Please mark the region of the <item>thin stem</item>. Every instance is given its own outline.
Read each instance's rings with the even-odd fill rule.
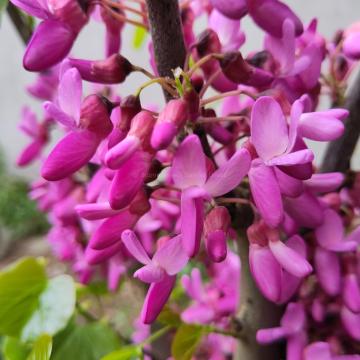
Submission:
[[[200,99],[203,98],[204,95],[207,90],[216,79],[222,72],[222,70],[220,67],[215,73],[210,76],[210,77],[206,82],[202,88],[199,94]]]
[[[112,16],[116,19],[122,22],[126,22],[133,25],[145,28],[147,30],[148,30],[148,26],[145,24],[141,22],[134,20],[130,19],[124,15],[120,14],[113,10],[109,6],[104,4],[104,8],[108,10],[111,16]]]
[[[160,338],[174,327],[170,325],[167,325],[154,333],[142,342],[141,345],[142,346],[149,344],[155,341]]]
[[[146,82],[141,86],[140,86],[135,95],[135,96],[139,96],[142,91],[143,90],[147,87],[151,85],[156,83],[160,84],[163,88],[174,96],[174,97],[177,96],[177,93],[167,84],[166,79],[160,77],[158,78],[153,78]]]
[[[76,302],[76,308],[79,314],[84,317],[84,318],[90,322],[94,322],[98,320],[96,317],[95,317],[89,312],[85,309],[83,307],[79,302]]]
[[[213,53],[205,56],[198,60],[191,68],[188,72],[189,79],[195,72],[195,71],[209,61],[215,59],[219,59],[223,58],[223,54]]]
[[[235,90],[223,93],[209,98],[204,100],[201,100],[200,105],[203,106],[207,105],[208,104],[227,97],[232,96],[240,95],[244,95],[248,96],[254,100],[256,100],[258,96],[247,91],[238,89],[239,90]]]
[[[139,66],[133,65],[133,70],[136,71],[143,73],[145,75],[151,79],[155,78],[155,75],[154,75],[145,69]]]
[[[109,6],[113,8],[116,8],[122,10],[128,11],[138,15],[145,18],[146,14],[140,10],[135,9],[129,6],[125,5],[121,3],[117,3],[110,0],[101,0],[103,1]]]

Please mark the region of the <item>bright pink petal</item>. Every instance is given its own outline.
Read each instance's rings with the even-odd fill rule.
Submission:
[[[307,336],[305,332],[304,331],[299,333],[298,333],[289,337],[288,337],[287,341],[286,352],[286,358],[290,360],[304,360],[303,357],[303,351],[308,342]]]
[[[184,250],[182,244],[182,240],[181,235],[177,235],[179,236],[174,237],[169,240],[162,246],[156,252],[153,257],[153,261],[166,271],[168,275],[174,275],[181,271],[187,263],[189,259]]]
[[[227,246],[226,241],[227,233],[221,230],[217,230],[212,232],[207,235],[205,240],[206,250],[209,257],[212,261],[216,262],[220,262],[224,260],[225,260],[227,253]]]
[[[343,44],[343,50],[346,55],[352,59],[356,60],[360,59],[360,32],[354,32],[346,36],[346,37]]]
[[[290,153],[275,157],[270,160],[265,162],[267,165],[272,166],[289,166],[301,164],[311,163],[314,159],[314,155],[312,151],[308,149],[303,149],[305,150],[302,150]]]
[[[157,317],[166,303],[176,282],[176,276],[165,276],[164,280],[156,283],[152,283],[147,293],[141,313],[141,318],[142,322],[146,324],[150,324],[155,321]]]
[[[61,78],[58,89],[58,99],[60,107],[64,112],[72,117],[75,121],[79,121],[80,117],[81,104],[82,94],[82,82],[80,74],[77,69],[71,68],[65,72]]]
[[[100,203],[96,203],[82,204],[76,206],[75,209],[79,216],[85,219],[90,220],[97,220],[107,218],[115,215],[119,213],[121,211],[117,210],[113,210],[108,202],[104,202]]]
[[[181,313],[181,318],[184,322],[189,323],[206,324],[212,321],[216,315],[214,309],[203,304],[195,304],[190,306]]]
[[[209,192],[211,196],[215,197],[223,195],[234,189],[238,185],[249,170],[251,161],[251,157],[247,149],[239,149],[231,158],[231,159],[224,164],[218,169],[214,172],[206,182],[204,189]]]
[[[324,220],[321,226],[317,227],[315,231],[317,242],[325,249],[332,251],[352,251],[357,247],[357,243],[352,241],[346,241],[344,238],[344,226],[341,218],[335,211],[331,209],[327,209],[324,213]]]
[[[315,228],[321,225],[323,221],[323,209],[317,198],[310,192],[305,190],[299,197],[295,198],[286,198],[284,202],[285,211],[294,219],[299,226],[303,226],[309,228]]]
[[[261,344],[269,344],[284,338],[288,335],[285,329],[281,327],[275,327],[277,328],[262,329],[258,330],[256,334],[256,340]]]
[[[179,148],[178,148],[174,157],[171,172],[175,186],[184,189],[193,186],[203,186],[207,178],[205,157],[199,138],[195,135],[190,135],[182,142]]]
[[[119,242],[100,250],[93,249],[92,247],[88,246],[87,247],[85,253],[85,258],[88,264],[92,265],[96,265],[108,260],[117,254],[123,247],[123,243]]]
[[[71,28],[63,22],[59,20],[54,20],[45,20],[38,25],[27,47],[23,60],[23,64],[24,68],[30,71],[42,71],[60,62],[69,52],[74,42],[76,36]]]
[[[300,255],[289,247],[285,245],[282,241],[269,241],[269,246],[274,256],[283,268],[291,274],[298,277],[304,277],[308,275],[308,274],[312,272],[312,267],[306,259],[306,258]]]
[[[41,174],[47,181],[54,181],[62,179],[72,174],[88,163],[95,153],[100,142],[98,136],[92,132],[84,130],[77,132],[71,132],[60,141],[51,152],[42,167]]]
[[[301,303],[289,303],[286,308],[286,310],[281,320],[281,326],[285,329],[287,330],[288,334],[294,334],[304,329],[306,322],[306,315],[304,307]]]
[[[117,170],[111,184],[109,196],[109,200],[110,204],[113,209],[121,209],[129,205],[144,184],[145,179],[148,173],[151,164],[151,160],[148,153],[145,153],[141,151],[136,151],[126,162],[122,164],[121,168]]]
[[[270,160],[274,157],[283,154],[287,149],[289,141],[287,123],[281,108],[279,104],[272,98],[267,96],[263,96],[256,101],[253,107],[251,117],[251,141],[255,147],[258,154],[264,161]]]
[[[52,102],[48,101],[46,101],[43,105],[45,111],[49,117],[55,120],[66,127],[74,131],[77,126],[75,119],[64,112],[56,105]]]
[[[249,177],[251,193],[254,199],[255,204],[264,220],[270,227],[277,227],[283,219],[283,208],[280,190],[274,173],[272,169],[264,164],[260,161],[253,161],[249,173]]]
[[[345,275],[344,279],[343,294],[343,299],[345,304],[351,311],[355,313],[359,313],[360,311],[360,288],[359,281],[356,275],[352,273],[348,273],[350,274]]]
[[[263,295],[269,300],[274,302],[278,302],[280,298],[281,288],[281,269],[279,264],[268,247],[259,247],[258,245],[250,244],[249,257],[250,269],[254,279]]]
[[[318,193],[324,193],[331,192],[336,190],[340,187],[344,180],[344,174],[337,172],[331,173],[323,173],[315,174],[309,179],[305,181],[306,186],[312,191]]]
[[[155,264],[151,263],[149,264],[144,266],[139,269],[134,273],[134,277],[137,278],[146,283],[154,283],[162,281],[166,275],[164,270],[160,267]]]
[[[147,265],[151,263],[151,261],[142,244],[136,235],[132,230],[126,230],[121,233],[121,238],[125,246],[131,255],[136,258],[139,262],[145,265]]]
[[[13,4],[30,15],[41,19],[45,19],[49,17],[50,13],[48,8],[41,2],[43,1],[31,0],[10,0]]]
[[[293,197],[298,197],[303,191],[303,182],[299,180],[288,175],[279,169],[280,168],[275,167],[274,169],[281,193],[286,196]]]
[[[38,136],[39,129],[39,125],[37,121],[36,115],[29,107],[25,106],[22,108],[21,115],[21,122],[19,126],[19,129],[23,131],[24,133],[32,138],[34,138]]]
[[[330,351],[330,347],[328,343],[326,342],[316,342],[307,346],[304,351],[304,360],[332,360],[332,356]]]
[[[139,218],[139,215],[132,214],[129,210],[122,210],[120,213],[104,221],[93,234],[90,239],[89,243],[92,248],[96,250],[101,250],[110,246],[116,243],[121,243],[121,235],[124,230],[133,228]]]
[[[344,125],[342,121],[334,117],[329,116],[328,112],[314,112],[312,113],[308,113],[302,114],[300,119],[299,126],[299,132],[300,136],[313,140],[318,141],[330,141],[334,140],[338,138],[343,134],[344,130]]]
[[[199,249],[203,226],[204,220],[203,199],[198,197],[194,196],[194,189],[196,195],[196,188],[190,188],[183,191],[181,197],[181,229],[182,241],[184,249],[188,256],[192,257],[196,255]]]
[[[36,140],[31,143],[25,148],[17,159],[16,162],[18,166],[25,166],[29,164],[37,158],[39,157],[44,146],[44,142]]]
[[[106,153],[105,160],[106,165],[111,169],[115,170],[119,168],[126,161],[139,149],[141,145],[140,141],[137,137],[133,136],[127,136],[126,138],[118,143],[114,146]]]
[[[315,253],[314,263],[316,274],[321,286],[327,294],[331,296],[335,296],[340,293],[341,285],[341,271],[339,259],[338,255],[332,251],[328,251],[317,246]]]

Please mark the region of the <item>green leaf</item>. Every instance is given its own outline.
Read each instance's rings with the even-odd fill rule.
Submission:
[[[141,347],[134,345],[128,345],[130,346],[126,346],[119,350],[113,352],[101,358],[101,360],[134,360],[139,359],[142,353],[141,348]]]
[[[74,325],[68,326],[65,330],[54,337],[53,352],[50,360],[65,360],[69,359],[82,360],[99,360],[103,356],[119,348],[121,344],[115,332],[107,326],[101,323],[94,322],[82,326],[78,325]]]
[[[40,295],[46,286],[47,282],[44,266],[40,261],[33,258],[26,258],[19,261],[12,266],[7,268],[0,273],[0,333],[6,335],[17,337],[22,329],[33,313],[38,305]]]
[[[40,296],[38,306],[25,326],[22,331],[21,338],[25,341],[34,340],[45,333],[50,335],[54,335],[61,330],[65,328],[74,311],[76,298],[75,295],[75,285],[73,279],[67,275],[62,275],[50,280],[46,288]]]
[[[47,334],[43,334],[38,338],[34,344],[33,348],[27,360],[49,360],[51,355],[52,349],[52,337]]]
[[[133,39],[133,45],[135,49],[137,49],[141,48],[144,43],[145,40],[147,35],[147,31],[145,28],[138,26],[136,27],[135,27]]]
[[[172,309],[167,306],[166,305],[159,315],[157,319],[158,322],[164,325],[170,325],[174,327],[178,327],[180,326],[182,322],[179,314],[175,313]]]
[[[205,332],[204,328],[197,325],[192,325],[184,324],[179,327],[176,333],[172,343],[171,350],[172,356],[177,360],[190,360],[192,357]]]
[[[2,345],[2,353],[4,357],[4,360],[26,360],[30,351],[30,347],[25,344],[21,343],[18,339],[11,337],[6,337]]]

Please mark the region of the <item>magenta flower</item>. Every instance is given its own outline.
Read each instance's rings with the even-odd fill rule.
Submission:
[[[333,355],[331,351],[330,346],[328,342],[322,342],[318,341],[320,342],[314,342],[307,346],[304,350],[304,360],[311,360],[315,359],[324,360],[358,360],[360,359],[360,355]]]
[[[43,149],[48,141],[48,122],[49,121],[45,120],[41,123],[37,123],[36,115],[27,107],[22,108],[22,118],[21,123],[19,127],[22,132],[32,139],[32,141],[21,153],[18,158],[16,162],[18,166],[26,166],[39,157]]]
[[[284,244],[280,239],[276,231],[271,229],[260,223],[252,225],[248,230],[248,235],[250,243],[249,258],[251,272],[259,288],[265,297],[274,302],[279,303],[283,303],[289,300],[301,283],[301,279],[312,272],[312,267],[306,259],[306,246],[304,241],[299,235],[295,235],[290,238]]]
[[[237,20],[243,17],[247,12],[247,5],[246,0],[211,0],[211,2],[215,9],[216,9],[224,15],[229,18],[235,20]]]
[[[48,114],[70,130],[70,131],[54,148],[43,165],[41,172],[44,178],[51,181],[62,179],[72,174],[88,163],[95,153],[100,143],[112,130],[112,125],[109,115],[109,104],[97,95],[90,95],[81,103],[82,89],[81,79],[76,69],[69,69],[62,76],[59,87],[58,104],[50,102],[45,102],[44,107]]]
[[[225,163],[216,170],[210,175],[208,175],[206,165],[206,158],[199,139],[196,135],[190,135],[180,145],[174,157],[171,172],[173,181],[175,186],[182,190],[181,199],[181,230],[183,245],[186,252],[190,257],[195,256],[199,249],[204,219],[203,209],[205,200],[208,201],[212,198],[223,195],[234,189],[241,181],[243,177],[247,174],[250,164],[250,153],[244,148],[239,150]]]
[[[63,1],[45,0],[11,0],[13,4],[19,7],[30,15],[42,19],[42,21],[37,27],[28,45],[24,56],[23,63],[26,70],[33,71],[42,71],[58,63],[68,55],[78,34],[82,28],[88,21],[88,17],[78,1],[70,0]]]
[[[259,157],[253,160],[249,174],[250,185],[254,201],[260,213],[267,224],[272,227],[276,227],[282,222],[284,214],[279,183],[276,177],[275,170],[275,166],[281,166],[282,171],[301,165],[311,163],[314,157],[313,153],[307,149],[296,150],[295,145],[297,133],[297,128],[296,123],[299,116],[300,101],[296,102],[292,108],[290,128],[287,123],[280,106],[277,102],[270,97],[262,97],[254,103],[251,118],[251,142],[255,148]]]
[[[306,313],[303,305],[299,303],[289,303],[286,308],[285,312],[281,319],[280,326],[275,328],[265,329],[258,330],[256,336],[258,342],[262,344],[268,344],[285,338],[287,341],[287,351],[286,358],[289,360],[301,360],[303,350],[307,343],[306,324]],[[311,359],[320,359],[315,357]]]

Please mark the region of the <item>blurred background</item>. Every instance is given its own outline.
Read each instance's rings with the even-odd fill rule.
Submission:
[[[34,81],[35,75],[27,72],[22,67],[22,59],[25,47],[8,17],[6,12],[1,20],[0,31],[0,143],[0,154],[1,158],[0,171],[0,237],[2,232],[10,230],[11,236],[3,236],[14,238],[28,237],[46,231],[46,220],[36,212],[35,206],[26,199],[27,182],[37,178],[39,173],[39,164],[21,169],[16,167],[15,161],[21,149],[27,144],[28,140],[17,128],[19,122],[21,107],[28,104],[40,117],[42,113],[41,104],[26,93],[25,86]],[[298,15],[307,25],[314,17],[318,18],[319,32],[327,38],[332,38],[336,30],[346,28],[352,23],[360,20],[360,0],[284,0]],[[73,56],[82,58],[99,59],[103,57],[104,27],[95,21],[91,21],[81,33],[72,52]],[[131,62],[149,69],[147,50],[147,42],[139,49],[134,49],[134,26],[126,25],[123,37],[122,52]],[[242,28],[247,38],[246,44],[241,48],[245,54],[250,51],[261,49],[264,35],[255,26],[249,17],[242,20]],[[119,94],[124,95],[134,92],[145,79],[142,74],[131,74],[124,84],[119,85]],[[142,100],[144,104],[160,104],[163,100],[162,94],[159,88],[153,86],[145,90],[142,94]],[[310,145],[316,153],[318,162],[320,162],[325,146],[318,143],[314,146]],[[360,146],[358,145],[356,153],[353,159],[353,168],[360,170]],[[196,24],[200,32],[204,28],[204,24],[201,20]],[[0,257],[6,246],[0,240]],[[320,107],[327,107],[328,103],[324,101]]]

